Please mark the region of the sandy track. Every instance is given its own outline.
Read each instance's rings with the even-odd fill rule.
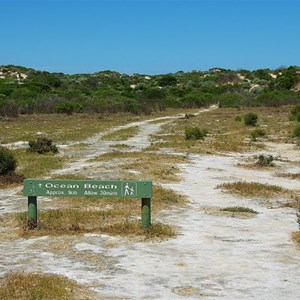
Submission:
[[[238,180],[251,180],[281,185],[292,190],[299,190],[299,185],[297,181],[279,177],[269,171],[248,170],[236,167],[243,158],[238,153],[230,156],[220,156],[190,155],[189,163],[180,165],[180,183],[164,185],[188,196],[189,204],[184,208],[168,212],[161,221],[178,227],[178,238],[158,243],[133,243],[120,238],[105,235],[91,234],[75,237],[48,238],[1,240],[0,247],[0,275],[16,270],[21,270],[58,273],[88,285],[99,294],[109,299],[280,299],[299,299],[300,253],[290,239],[290,232],[297,229],[295,212],[291,209],[253,199],[241,198],[225,193],[215,187],[220,183]],[[84,174],[92,167],[90,159],[109,150],[110,142],[103,143],[97,135],[87,141],[89,145],[78,162],[69,165],[59,173],[74,173]],[[249,207],[259,212],[256,217],[244,219],[209,214],[207,209],[237,205]],[[149,121],[125,125],[141,127],[140,134],[126,142],[139,150],[148,145],[148,135],[157,132],[162,123],[158,124]],[[0,210],[0,214],[24,209],[24,204],[20,205],[21,196],[14,195],[15,191],[5,191],[6,195],[1,195],[0,201],[1,209],[5,205],[5,209]],[[291,145],[283,149],[271,144],[270,153],[296,158]],[[68,246],[61,251],[45,252],[53,243],[58,249],[60,244]],[[287,162],[282,167],[287,172],[300,170]],[[1,202],[7,195],[12,196],[10,202]],[[165,122],[172,121],[168,117]]]

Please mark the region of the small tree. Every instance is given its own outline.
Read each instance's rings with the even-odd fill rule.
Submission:
[[[244,122],[246,126],[256,126],[257,121],[258,119],[258,115],[254,113],[250,113],[252,112],[248,113],[245,115],[244,116]]]
[[[0,175],[9,175],[14,173],[17,166],[17,163],[15,158],[12,152],[8,149],[4,147],[0,146]]]

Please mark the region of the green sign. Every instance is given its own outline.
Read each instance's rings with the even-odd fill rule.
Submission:
[[[105,181],[87,180],[69,180],[25,179],[24,182],[24,196],[39,196],[72,197],[105,197],[140,198],[151,198],[152,194],[152,181],[148,180],[129,181],[121,181],[109,180]]]

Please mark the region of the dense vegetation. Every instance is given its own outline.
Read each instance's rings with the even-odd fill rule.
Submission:
[[[220,107],[261,106],[277,106],[285,104],[300,104],[300,67],[294,66],[280,68],[276,70],[262,69],[253,71],[243,70],[235,71],[215,68],[205,72],[199,71],[184,72],[180,71],[174,74],[152,75],[146,75],[136,74],[130,75],[109,71],[103,71],[92,74],[82,74],[68,75],[61,73],[51,73],[18,66],[0,66],[0,116],[16,116],[20,114],[43,113],[64,113],[68,114],[77,113],[130,112],[135,114],[146,113],[171,107],[193,108],[206,106],[218,103]]]

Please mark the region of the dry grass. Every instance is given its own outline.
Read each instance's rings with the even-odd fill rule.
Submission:
[[[36,153],[27,151],[24,149],[20,149],[16,150],[12,150],[15,156],[18,163],[17,173],[24,175],[27,178],[35,178],[40,177],[47,176],[51,170],[62,168],[64,161],[62,157],[55,155],[48,154],[46,155]]]
[[[70,235],[86,233],[103,233],[115,235],[133,236],[134,235],[140,236],[142,240],[155,239],[166,239],[176,236],[175,230],[170,226],[154,222],[149,228],[143,230],[140,226],[140,220],[141,208],[140,199],[108,198],[97,199],[95,198],[60,198],[57,202],[61,208],[56,210],[39,211],[38,216],[39,221],[38,226],[35,230],[29,230],[27,223],[27,213],[21,213],[17,214],[18,227],[22,237],[39,236],[49,235],[56,236],[69,234]],[[154,187],[154,194],[151,203],[152,218],[163,211],[184,205],[185,203],[185,198],[161,187]]]
[[[0,279],[0,294],[1,300],[17,300],[15,299],[25,300],[30,299],[35,300],[39,299],[40,300],[62,300],[97,299],[101,299],[96,294],[84,287],[71,280],[59,275],[52,274],[48,274],[26,273],[23,272],[19,273],[11,273]]]
[[[175,164],[187,162],[187,159],[182,156],[161,154],[151,153],[145,151],[143,152],[125,152],[116,151],[102,155],[95,159],[97,161],[113,162],[115,161],[121,163],[120,168],[125,171],[129,171],[133,170],[139,174],[137,175],[131,174],[132,179],[137,178],[151,178],[152,180],[156,180],[160,182],[167,182],[178,181],[179,179],[177,175],[179,171]]]
[[[228,207],[221,209],[218,207],[207,207],[204,212],[210,215],[221,217],[225,217],[243,219],[247,219],[255,217],[255,216],[259,213],[249,208],[243,207],[233,206],[235,207]]]
[[[52,139],[54,143],[63,143],[67,141],[78,141],[86,139],[96,133],[102,132],[114,126],[123,125],[129,122],[139,120],[142,118],[140,117],[133,116],[129,114],[119,114],[117,115],[109,114],[101,116],[94,114],[75,114],[70,116],[62,114],[54,114],[48,115],[44,114],[36,115],[20,115],[18,118],[9,120],[0,120],[0,134],[3,138],[2,143],[7,143],[19,141],[25,141],[34,140],[42,135]]]
[[[240,181],[238,182],[228,183],[224,183],[220,185],[217,186],[217,188],[223,189],[231,193],[237,194],[241,196],[245,197],[268,198],[281,195],[286,192],[286,190],[278,186],[274,185],[262,184],[263,183],[253,182]]]
[[[139,129],[139,127],[135,126],[136,127],[131,127],[123,129],[118,130],[107,134],[101,137],[103,138],[100,139],[107,141],[107,140],[112,141],[123,141],[128,139],[134,136],[138,133]]]
[[[278,173],[277,176],[282,177],[286,177],[288,178],[300,180],[300,173]]]
[[[114,210],[116,214],[124,216],[124,220],[130,218],[136,219],[140,217],[140,199],[110,198],[80,198],[54,198],[56,207],[57,206],[63,209],[67,208],[90,211],[96,211],[101,210],[103,211]],[[153,195],[151,199],[151,210],[154,216],[158,214],[163,210],[169,210],[178,207],[183,207],[186,203],[186,198],[183,196],[178,194],[171,190],[154,185],[153,188]]]
[[[116,126],[128,124],[130,122],[140,121],[156,117],[179,114],[182,110],[178,109],[169,109],[162,112],[157,112],[148,116],[143,115],[139,116],[135,116],[127,113],[113,114],[104,114],[100,115],[94,114],[76,114],[72,115],[58,114],[44,114],[22,115],[16,118],[5,120],[0,120],[0,130],[1,144],[9,143],[13,142],[34,140],[42,135],[52,139],[54,143],[63,143],[67,141],[81,141],[91,136],[96,133],[102,132]]]
[[[297,231],[292,233],[292,238],[294,242],[298,245],[299,248],[300,246],[300,231]]]
[[[115,149],[122,150],[130,150],[131,146],[124,144],[114,144],[116,145],[111,145],[110,147]]]
[[[70,235],[86,233],[102,233],[123,236],[142,236],[143,240],[154,239],[158,239],[162,240],[176,236],[176,232],[172,227],[158,223],[154,223],[149,227],[145,229],[141,228],[139,221],[126,219],[123,221],[122,209],[118,210],[98,211],[86,211],[70,209],[66,209],[62,210],[53,210],[41,212],[39,214],[39,220],[37,228],[33,230],[27,226],[27,217],[26,212],[18,215],[19,225],[22,226],[21,235],[23,237],[40,236],[49,236]]]
[[[0,175],[0,187],[1,189],[12,188],[16,187],[23,183],[24,178],[25,180],[24,176],[16,174],[17,173],[12,173],[10,174],[4,175]]]
[[[232,152],[243,152],[251,150],[264,149],[263,143],[258,142],[252,142],[249,137],[253,129],[246,126],[241,122],[235,120],[236,116],[242,116],[250,111],[258,114],[258,129],[264,129],[268,134],[266,140],[280,142],[293,142],[290,136],[293,126],[293,122],[290,122],[288,118],[291,109],[288,105],[287,107],[271,108],[262,107],[237,109],[233,108],[222,108],[209,111],[189,119],[183,118],[163,126],[163,132],[152,137],[153,144],[147,150],[158,150],[161,148],[171,148],[178,152],[203,153],[210,154]],[[192,127],[207,128],[209,134],[203,141],[188,141],[184,139],[184,129],[187,127]]]

